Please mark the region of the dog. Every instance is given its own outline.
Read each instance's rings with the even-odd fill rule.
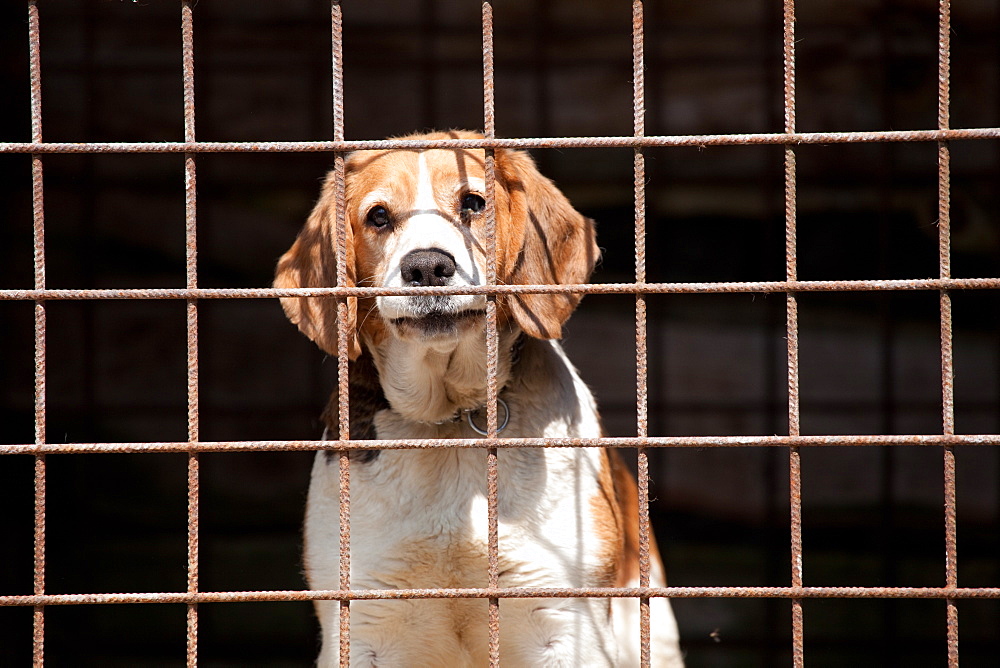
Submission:
[[[482,295],[411,295],[348,299],[351,439],[441,439],[481,437],[486,427],[486,297]],[[358,150],[345,159],[346,276],[352,286],[484,286],[487,272],[485,153],[484,149]],[[488,586],[486,451],[482,448],[372,451],[351,452],[351,587],[358,589],[467,588]],[[516,448],[499,450],[499,587],[638,587],[638,504],[636,484],[616,451],[597,448]],[[594,438],[603,433],[594,398],[557,341],[580,296],[571,294],[506,294],[496,296],[498,333],[498,432],[505,437]],[[599,255],[593,222],[581,215],[523,151],[495,149],[496,277],[499,284],[579,284],[587,281]],[[639,602],[633,598],[505,598],[500,601],[500,657],[503,666],[631,666],[639,664]],[[351,604],[349,646],[351,666],[488,666],[487,601],[480,599],[360,600]],[[336,458],[321,450],[313,465],[305,521],[305,571],[311,589],[339,589],[339,469]],[[331,172],[304,227],[277,265],[276,288],[311,288],[336,286],[335,181]],[[337,300],[319,297],[282,297],[285,315],[326,353],[338,355]],[[653,666],[682,667],[676,624],[666,598],[651,599]],[[339,602],[315,603],[323,634],[319,666],[335,666],[339,655]],[[336,391],[323,416],[330,434],[339,433]],[[482,138],[478,134],[456,131],[409,136],[404,139]],[[652,586],[664,586],[663,568],[652,544]]]

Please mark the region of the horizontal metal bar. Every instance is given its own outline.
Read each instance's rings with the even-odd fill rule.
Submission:
[[[0,142],[0,153],[196,153],[341,152],[359,150],[397,150],[499,148],[537,149],[542,148],[631,148],[689,146],[698,147],[732,145],[783,145],[896,142],[928,142],[1000,138],[1000,128],[970,128],[933,130],[812,133],[758,133],[695,135],[528,138],[458,139],[404,139],[384,140],[233,142]]]
[[[1000,289],[1000,278],[930,278],[926,279],[741,282],[647,283],[609,283],[605,284],[400,287],[254,288],[218,288],[88,289],[0,290],[0,301],[14,301],[161,299],[240,299],[298,297],[371,297],[397,295],[571,294],[656,294],[755,293],[877,291],[956,290]]]
[[[181,604],[335,600],[469,599],[482,598],[660,598],[787,598],[971,599],[1000,599],[1000,588],[895,587],[650,587],[646,588],[458,588],[424,589],[238,591],[230,592],[63,594],[0,596],[0,607],[109,604],[171,603]]]
[[[652,447],[669,448],[870,446],[927,446],[1000,445],[1000,434],[973,434],[969,435],[822,435],[800,436],[709,436],[568,438],[431,439],[377,440],[331,440],[162,442],[31,444],[0,444],[0,455],[37,454],[106,454],[276,451],[361,450],[425,450],[445,448],[540,448],[601,447],[624,448]]]

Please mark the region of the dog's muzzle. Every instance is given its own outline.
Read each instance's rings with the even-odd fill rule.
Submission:
[[[403,332],[416,335],[435,336],[457,334],[485,315],[482,296],[448,295],[407,295],[380,298],[380,308],[383,316]],[[408,251],[399,262],[399,279],[404,287],[434,287],[456,285],[455,276],[461,272],[452,254],[440,248],[433,247]]]

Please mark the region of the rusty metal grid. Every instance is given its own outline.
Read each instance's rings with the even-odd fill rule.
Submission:
[[[642,666],[650,665],[649,598],[772,598],[792,600],[792,665],[805,665],[803,598],[941,599],[947,607],[948,666],[958,666],[958,602],[965,599],[1000,599],[1000,587],[959,588],[956,557],[955,445],[1000,445],[1000,435],[956,435],[954,420],[951,290],[1000,289],[1000,278],[952,278],[950,264],[950,140],[1000,139],[1000,128],[952,129],[949,120],[950,1],[940,0],[938,16],[938,127],[919,131],[797,133],[795,123],[795,2],[783,2],[784,132],[772,134],[646,136],[644,118],[643,1],[632,0],[633,91],[633,136],[557,138],[496,138],[494,125],[493,2],[482,3],[484,134],[483,140],[345,140],[343,122],[342,8],[339,0],[331,0],[333,92],[333,141],[302,142],[198,142],[195,131],[193,0],[181,0],[184,142],[153,143],[45,143],[42,135],[39,9],[36,0],[27,1],[31,100],[31,142],[0,144],[0,153],[31,153],[34,233],[34,288],[0,291],[0,300],[34,301],[35,379],[34,384],[35,442],[0,446],[0,454],[31,454],[35,459],[34,580],[31,595],[0,596],[0,606],[28,606],[34,609],[33,659],[36,666],[44,664],[45,606],[138,603],[182,603],[187,605],[187,665],[198,664],[198,605],[214,602],[341,600],[341,666],[349,663],[350,601],[380,599],[487,598],[491,666],[500,665],[500,598],[581,597],[634,597],[640,604]],[[202,289],[198,287],[196,185],[197,153],[333,151],[337,199],[344,198],[344,152],[358,149],[485,148],[486,154],[488,257],[495,258],[494,148],[625,147],[634,151],[635,283],[556,286],[498,286],[494,259],[489,262],[486,285],[476,288]],[[338,300],[341,328],[346,321],[347,298],[391,294],[483,294],[487,296],[487,433],[485,439],[382,441],[355,441],[349,437],[346,335],[341,331],[339,357],[340,441],[201,441],[199,437],[198,355],[198,300],[323,296]],[[802,436],[799,430],[798,293],[822,291],[908,291],[938,291],[940,304],[941,433],[930,435]],[[785,293],[786,297],[788,435],[764,437],[649,437],[647,426],[646,294],[725,292]],[[46,303],[51,300],[170,299],[187,302],[187,442],[49,444],[46,437]],[[537,292],[635,295],[637,436],[633,438],[555,439],[497,437],[497,295]],[[938,587],[809,587],[803,577],[800,448],[844,445],[941,447],[943,455],[946,554],[943,584]],[[498,587],[497,450],[520,447],[636,447],[640,504],[640,587],[634,588],[527,589]],[[127,453],[180,452],[187,453],[187,589],[183,592],[99,594],[48,594],[45,577],[46,456],[55,453]],[[339,452],[341,541],[339,590],[205,592],[199,588],[199,454],[205,452],[323,450]],[[748,447],[782,447],[789,451],[791,555],[789,587],[649,587],[650,552],[648,448]],[[799,281],[797,277],[796,228],[796,144],[936,141],[938,152],[938,277],[911,280]],[[489,585],[483,589],[352,590],[350,586],[350,451],[355,450],[445,448],[487,448]],[[53,153],[165,153],[184,153],[185,189],[186,288],[180,289],[48,290],[45,283],[43,155]],[[762,144],[784,146],[785,281],[712,283],[645,283],[645,147]],[[338,286],[346,285],[344,217],[341,205],[337,218]]]

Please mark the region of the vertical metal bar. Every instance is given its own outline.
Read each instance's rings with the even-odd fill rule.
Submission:
[[[951,297],[947,289],[940,292],[940,315],[942,398],[942,429],[944,435],[953,435],[955,431],[953,368],[952,311]],[[943,450],[944,480],[946,567],[946,587],[957,588],[957,521],[956,468],[954,446],[945,446]],[[941,278],[951,278],[950,243],[950,150],[948,142],[938,142],[938,218],[939,240],[939,270]],[[938,129],[949,129],[950,123],[950,0],[940,0],[939,12]],[[946,599],[948,666],[955,668],[959,665],[958,642],[958,611],[955,599]]]
[[[337,304],[338,316],[338,365],[339,439],[350,439],[349,348],[353,332],[348,330],[349,306],[347,299],[340,299]],[[335,141],[342,141],[344,137],[343,20],[341,3],[337,0],[331,0],[333,131]],[[340,559],[339,588],[343,591],[350,590],[350,459],[348,450],[340,450],[338,458],[339,470],[339,525]],[[335,180],[336,218],[337,286],[348,286],[347,267],[345,200],[345,160],[343,152],[335,154],[334,174]],[[350,602],[345,600],[340,602],[339,665],[344,668],[350,666]]]
[[[779,369],[781,359],[778,346],[773,344],[771,337],[779,332],[784,336],[787,328],[787,305],[775,300],[766,300],[767,336],[764,349],[765,359],[765,385],[767,389],[767,433],[779,433],[787,419],[787,398],[782,396],[778,377],[787,378],[787,368],[783,373]],[[782,62],[772,42],[783,37],[783,15],[775,11],[774,0],[762,0],[763,23],[766,27],[764,39],[760,41],[761,59],[766,72],[767,95],[783,100],[784,72],[778,69]],[[765,454],[765,497],[767,501],[764,525],[777,535],[777,528],[788,520],[780,492],[783,486],[784,463],[780,460],[784,455],[776,449],[768,448]],[[785,653],[786,647],[775,631],[783,621],[784,604],[778,599],[769,598],[764,600],[764,628],[768,629],[768,637],[761,650],[763,665],[777,665]],[[767,540],[764,553],[766,581],[774,583],[781,582],[788,563],[788,555],[777,540]],[[768,194],[768,218],[778,218],[778,212],[784,212],[785,194],[777,191],[778,179],[784,182],[784,154],[782,153],[782,170],[767,168],[765,184]],[[770,127],[778,126],[784,113],[784,107],[772,104],[768,108],[768,123]],[[764,241],[767,248],[777,243],[777,228],[767,224]],[[783,239],[786,227],[783,216],[781,228]]]
[[[437,102],[439,94],[436,76],[437,70],[435,55],[435,41],[440,29],[437,25],[435,10],[436,4],[435,0],[422,0],[419,12],[420,16],[419,31],[419,46],[420,56],[419,65],[421,96],[420,104],[421,108],[420,117],[423,127],[435,127],[437,115]]]
[[[548,136],[552,133],[551,97],[549,87],[550,60],[548,56],[549,36],[552,31],[551,0],[534,0],[530,25],[533,32],[531,40],[532,44],[532,78],[535,109],[533,120],[536,124],[535,129],[536,136]],[[545,155],[535,158],[540,167],[544,166],[544,162],[538,159]]]
[[[488,447],[487,452],[488,567],[488,588],[493,589],[498,587],[499,566],[498,561],[499,548],[498,511],[498,452],[496,447]],[[487,296],[486,323],[487,367],[487,440],[497,439],[497,370],[498,342],[496,296],[492,294]],[[490,0],[482,3],[484,134],[487,138],[495,138],[494,58],[493,43],[493,8]],[[485,151],[487,272],[486,285],[496,285],[496,244],[495,173],[495,150],[490,148]],[[500,620],[499,599],[491,596],[488,600],[489,660],[491,668],[500,666]]]
[[[793,291],[786,294],[786,319],[788,390],[788,434],[797,437],[800,433],[798,319],[798,297]],[[792,587],[803,586],[801,491],[801,464],[799,447],[789,447],[791,573]],[[785,0],[783,10],[784,111],[786,133],[795,133],[795,0]],[[796,154],[792,145],[785,145],[786,280],[797,281],[796,198]],[[802,599],[792,599],[793,665],[798,668],[804,667],[804,629]]]
[[[640,439],[648,437],[647,328],[646,295],[638,291],[635,298],[637,411],[637,435]],[[632,13],[633,85],[633,129],[635,137],[643,137],[645,128],[643,0],[633,0]],[[647,449],[640,446],[637,450],[638,477],[639,567],[639,586],[644,588],[650,585],[649,469]],[[645,170],[644,152],[638,147],[634,152],[635,256],[635,278],[637,286],[646,282],[646,261],[645,233],[646,223]],[[646,668],[650,665],[650,609],[648,597],[640,597],[640,665]]]
[[[35,372],[34,377],[34,420],[35,444],[40,446],[46,442],[46,307],[44,301],[36,301],[34,307]],[[37,595],[45,593],[46,458],[42,453],[35,457],[34,476],[34,519],[33,592]],[[36,0],[29,0],[28,7],[31,133],[32,141],[38,143],[42,141],[40,48],[39,15]],[[34,289],[45,289],[43,168],[41,154],[32,154],[32,181]],[[33,613],[33,665],[40,666],[44,664],[44,606],[35,606]]]
[[[196,142],[195,127],[193,29],[193,8],[191,0],[181,0],[183,100],[184,110],[184,142]],[[199,585],[199,528],[200,466],[199,453],[188,453],[188,537],[187,589],[189,593],[197,593]],[[193,442],[199,441],[199,406],[198,383],[199,372],[198,349],[198,313],[197,300],[189,299],[186,303],[187,327],[187,386],[188,408],[188,441]],[[184,158],[185,194],[186,284],[189,289],[197,288],[196,162],[194,153],[186,153]],[[198,650],[198,606],[193,603],[187,605],[187,666],[197,666]]]

